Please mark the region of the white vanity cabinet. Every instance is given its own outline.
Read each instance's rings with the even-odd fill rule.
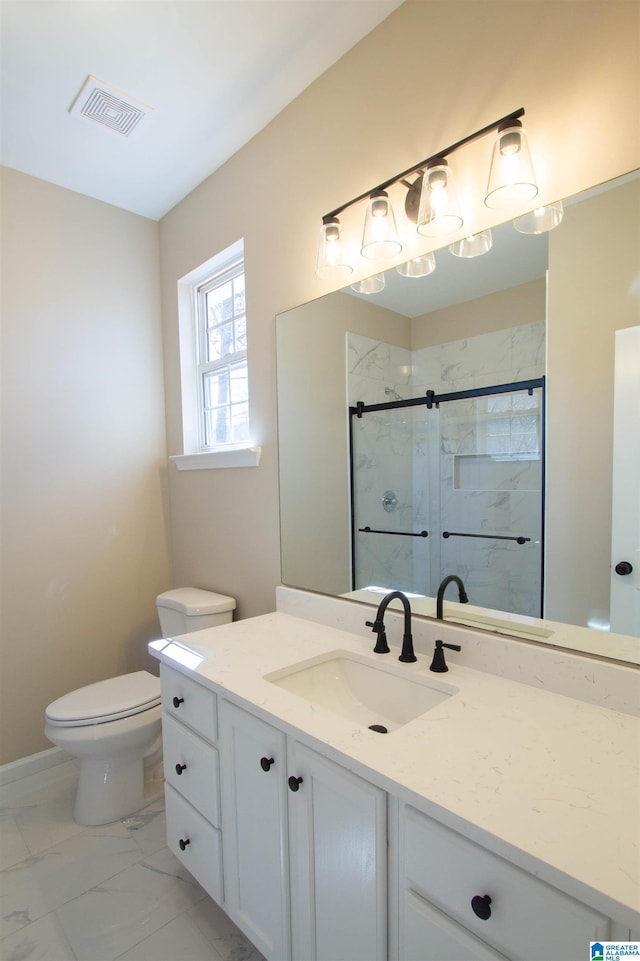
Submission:
[[[222,848],[220,822],[219,754],[216,746],[217,732],[216,695],[196,682],[162,664],[161,677],[163,712],[163,746],[167,832],[167,845],[213,899],[220,903],[223,899]]]
[[[412,760],[423,745],[409,738],[366,740],[330,737],[325,726],[306,710],[297,717],[291,698],[281,700],[252,678],[267,673],[264,639],[260,634],[260,666],[244,684],[246,652],[233,654],[234,674],[226,667],[225,686],[163,659],[161,668],[168,846],[270,961],[583,961],[591,941],[633,940],[639,933],[628,926],[637,915],[623,900],[597,894],[599,862],[593,858],[593,885],[565,869],[559,857],[553,871],[529,853],[540,848],[514,819],[505,832],[473,834],[483,822],[468,805],[471,839],[440,823],[453,817],[453,809],[412,786]],[[475,797],[473,781],[467,789],[486,820],[494,800],[485,787]],[[621,903],[621,913],[614,921],[580,900],[580,891],[596,905]],[[511,863],[497,836],[522,838]],[[574,716],[572,704],[557,709],[558,718]],[[216,648],[212,675],[225,663]],[[582,867],[589,852],[574,859]],[[537,865],[546,880],[534,876]]]
[[[386,923],[386,797],[384,792],[233,704],[220,701],[220,739],[222,762],[222,821],[225,846],[224,869],[227,911],[268,958],[277,961],[293,958],[308,961],[383,961],[387,956]]]
[[[514,961],[582,961],[588,951],[590,941],[607,940],[611,931],[609,919],[431,819],[411,806],[401,806],[399,850],[399,957],[410,961],[488,961],[505,958]]]

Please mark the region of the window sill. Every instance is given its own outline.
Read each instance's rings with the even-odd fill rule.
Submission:
[[[175,455],[168,457],[180,471],[187,470],[215,469],[249,467],[255,467],[259,465],[262,447],[257,447],[203,452],[191,454]]]

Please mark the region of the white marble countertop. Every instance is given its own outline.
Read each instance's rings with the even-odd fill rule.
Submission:
[[[447,650],[448,674],[432,674],[424,654],[413,664],[399,664],[395,647],[389,655],[373,655],[370,643],[360,636],[282,613],[273,613],[150,645],[150,653],[175,668],[198,678],[204,685],[242,704],[340,763],[565,892],[632,927],[640,926],[640,719],[456,664],[456,653]],[[358,652],[377,665],[386,661],[413,676],[454,686],[458,693],[387,736],[378,734],[314,705],[266,680],[263,676],[333,650]]]

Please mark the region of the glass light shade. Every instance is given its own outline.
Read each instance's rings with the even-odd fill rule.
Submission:
[[[411,259],[402,264],[398,265],[396,268],[397,273],[404,277],[415,278],[426,276],[433,272],[436,266],[435,254],[431,252]]]
[[[540,234],[553,229],[559,225],[563,218],[563,205],[560,200],[559,202],[543,207],[537,208],[530,212],[515,219],[513,222],[515,229],[524,234]]]
[[[538,192],[538,188],[534,173],[526,134],[519,121],[511,121],[510,125],[499,131],[494,145],[485,201],[485,205],[492,209],[501,209],[520,205],[534,198]]]
[[[347,262],[342,249],[341,236],[341,226],[337,217],[324,217],[321,229],[316,264],[315,274],[324,279],[343,277],[352,273],[353,269]]]
[[[369,295],[372,294],[381,292],[385,287],[385,277],[383,272],[366,278],[350,286],[355,292]]]
[[[463,258],[474,258],[482,255],[488,252],[492,246],[492,235],[491,230],[486,230],[459,240],[448,246],[450,251],[455,256]]]
[[[421,235],[438,238],[459,230],[464,223],[457,195],[453,174],[445,159],[441,159],[426,170],[423,177],[417,220],[417,230]]]
[[[370,196],[366,211],[361,253],[363,257],[370,259],[377,259],[385,257],[392,257],[401,252],[402,247],[399,241],[395,215],[386,190],[374,190]]]

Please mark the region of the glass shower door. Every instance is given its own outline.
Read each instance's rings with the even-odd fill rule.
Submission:
[[[428,529],[428,498],[424,483],[415,483],[416,471],[421,474],[420,453],[424,454],[426,408],[388,404],[351,418],[352,576],[354,590],[366,587],[381,587],[425,594],[429,583],[429,552],[426,533]]]
[[[439,460],[437,482],[431,485],[430,516],[439,518],[439,531],[433,530],[431,541],[431,593],[435,595],[442,576],[457,573],[463,580],[471,603],[483,607],[538,617],[542,614],[543,536],[543,387],[539,387],[440,401],[438,408]]]

